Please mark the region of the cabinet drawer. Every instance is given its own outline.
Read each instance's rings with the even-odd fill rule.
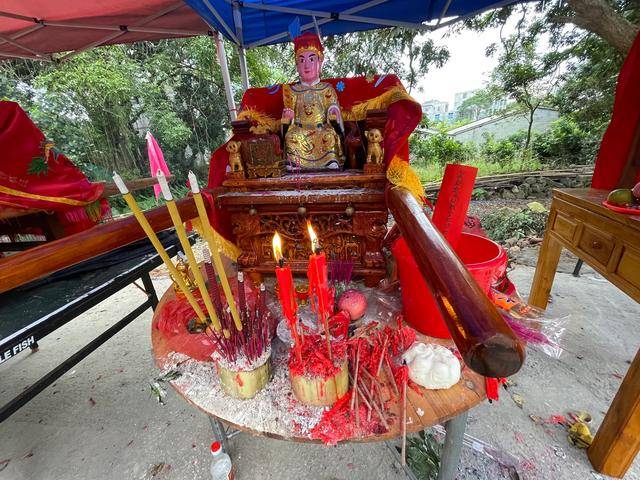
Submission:
[[[582,234],[578,243],[578,248],[588,255],[596,260],[605,268],[614,247],[614,240],[612,236],[585,224]]]
[[[635,287],[640,290],[640,251],[626,247],[625,247],[616,269],[616,274]]]
[[[572,219],[561,213],[558,213],[555,218],[553,223],[552,230],[567,241],[572,242],[578,225],[578,222]]]

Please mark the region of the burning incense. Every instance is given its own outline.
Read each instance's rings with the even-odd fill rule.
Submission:
[[[139,207],[120,176],[114,171],[113,176],[114,182],[123,196],[124,199],[136,218],[138,222],[168,269],[181,291],[187,299],[201,323],[206,323],[206,317],[194,296],[184,282],[180,274],[174,265],[150,224]]]
[[[161,188],[164,199],[181,245],[186,255],[197,285],[214,328],[217,332],[221,331],[221,325],[207,290],[205,282],[188,239],[183,223],[165,177],[160,169],[156,175]]]
[[[230,309],[233,320],[238,331],[242,331],[242,323],[236,308],[235,301],[227,278],[219,251],[218,244],[215,238],[213,229],[211,226],[197,180],[193,172],[189,172],[189,180],[194,199],[202,226],[203,232],[211,253],[217,273]]]
[[[406,426],[407,404],[407,394],[408,372],[408,368],[405,363],[401,368],[404,370],[403,375],[403,381],[402,416],[402,445],[401,452],[402,466],[406,466]]]

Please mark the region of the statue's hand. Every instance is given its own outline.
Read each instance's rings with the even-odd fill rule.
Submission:
[[[295,117],[295,113],[292,109],[288,108],[284,108],[282,114],[282,119],[283,123],[291,123]]]
[[[330,121],[331,120],[335,120],[339,122],[340,123],[342,123],[342,119],[341,112],[339,107],[335,105],[331,105],[328,109],[327,111],[327,115]]]

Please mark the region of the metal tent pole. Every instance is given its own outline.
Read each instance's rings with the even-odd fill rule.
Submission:
[[[217,55],[219,64],[221,68],[223,82],[224,84],[226,97],[231,121],[235,121],[237,117],[235,104],[227,60],[223,42],[218,31],[214,31],[214,37],[216,44]]]
[[[250,87],[248,74],[248,70],[246,58],[246,51],[244,47],[238,46],[238,51],[240,67],[242,81],[243,89],[246,90]]]
[[[249,81],[247,64],[246,59],[246,52],[244,44],[242,18],[240,10],[240,4],[235,0],[232,5],[234,25],[236,29],[236,35],[238,39],[238,43],[237,47],[243,88],[246,91],[249,87]]]

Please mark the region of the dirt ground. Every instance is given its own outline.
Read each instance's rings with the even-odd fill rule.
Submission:
[[[152,362],[149,331],[151,312],[147,312],[0,425],[0,480],[53,479],[209,479],[209,446],[213,437],[207,418],[170,390],[164,406],[157,403],[148,386],[158,374]],[[640,343],[637,320],[640,316],[639,306],[586,266],[578,279],[570,275],[576,260],[565,255],[555,281],[549,316],[563,318],[565,329],[561,342],[565,350],[558,360],[530,348],[524,368],[514,377],[509,391],[502,391],[500,401],[491,405],[486,402],[469,412],[468,434],[494,448],[493,459],[469,446],[464,448],[458,474],[458,479],[587,480],[605,478],[592,471],[585,452],[568,444],[564,427],[534,420],[530,417],[545,419],[581,409],[593,415],[593,432],[598,428]],[[387,444],[349,444],[331,448],[318,445],[297,444],[239,434],[231,440],[231,454],[237,468],[237,479],[396,479],[405,478]],[[23,353],[0,366],[0,402],[6,401],[144,300],[141,292],[132,285],[44,339],[38,353]],[[525,296],[529,292],[538,248],[524,248],[514,263],[510,276]],[[170,282],[160,270],[153,278],[157,291],[164,293]],[[640,465],[636,460],[625,479],[640,480]],[[494,459],[513,466],[511,471]],[[519,396],[523,401],[520,406],[513,400]]]

